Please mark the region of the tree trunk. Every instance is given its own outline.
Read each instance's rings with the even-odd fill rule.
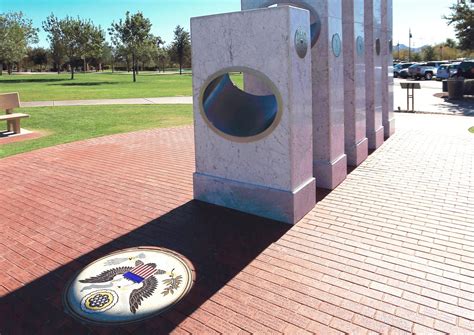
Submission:
[[[12,73],[12,66],[13,65],[9,64],[7,66],[7,71],[10,76]]]
[[[135,60],[135,56],[133,53],[132,58],[132,64],[133,78],[133,82],[136,82],[136,67]]]
[[[74,68],[75,67],[71,66],[71,78],[69,79],[73,80],[74,78]]]
[[[0,76],[3,75],[3,63],[0,63]]]
[[[57,70],[58,76],[60,73],[61,67],[60,63],[57,63]]]
[[[180,75],[182,75],[182,63],[179,64],[180,68]]]

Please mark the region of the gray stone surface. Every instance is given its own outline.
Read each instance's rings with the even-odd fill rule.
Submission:
[[[195,142],[196,150],[196,172],[194,178],[194,194],[196,199],[240,210],[246,212],[294,224],[315,205],[315,190],[312,169],[311,77],[311,56],[309,52],[303,59],[299,57],[295,48],[296,29],[303,29],[309,38],[309,13],[305,10],[289,7],[274,8],[191,18]],[[278,115],[263,133],[249,138],[230,135],[220,128],[218,122],[209,119],[208,108],[210,101],[217,102],[223,97],[217,89],[208,95],[209,83],[217,83],[213,79],[228,71],[244,71],[264,79],[278,101]],[[226,116],[225,107],[218,111]],[[246,93],[239,91],[245,97]]]
[[[369,143],[369,149],[376,149],[382,145],[384,141],[384,131],[382,121],[382,68],[381,45],[379,50],[377,50],[377,40],[381,41],[381,0],[364,0],[364,7],[365,51],[366,77],[366,132]]]
[[[344,116],[345,138],[345,151],[347,155],[347,163],[351,166],[357,166],[363,162],[368,156],[368,140],[366,136],[365,74],[364,39],[364,0],[353,0],[349,1],[343,1],[342,5],[344,65]]]
[[[394,84],[393,75],[393,58],[392,54],[393,46],[393,0],[382,0],[381,18],[382,30],[382,43],[381,41],[382,49],[382,122],[384,129],[384,136],[387,138],[394,134],[395,130],[394,103],[393,88]]]
[[[258,8],[264,8],[276,4],[297,6],[309,10],[311,15],[311,23],[315,24],[320,27],[318,38],[313,41],[311,50],[312,62],[312,88],[313,138],[313,164],[317,187],[333,189],[343,181],[347,174],[347,158],[344,152],[344,95],[343,58],[342,51],[337,57],[332,46],[342,46],[336,42],[342,38],[341,0],[241,0],[243,10]]]

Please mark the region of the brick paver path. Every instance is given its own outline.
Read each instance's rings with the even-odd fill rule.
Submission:
[[[302,334],[310,331],[322,334],[365,333],[473,334],[474,327],[474,136],[466,131],[474,122],[474,118],[424,115],[398,115],[398,132],[361,166],[355,170],[341,186],[329,194],[298,224],[292,227],[192,201],[193,135],[191,127],[152,130],[106,137],[49,148],[0,160],[1,189],[0,194],[0,287],[1,293],[0,334],[166,333],[242,333],[249,332]],[[62,311],[62,291],[68,279],[79,269],[96,258],[115,250],[138,245],[153,245],[174,249],[190,259],[197,271],[197,280],[190,294],[172,310],[147,321],[118,328],[93,327],[78,323]]]

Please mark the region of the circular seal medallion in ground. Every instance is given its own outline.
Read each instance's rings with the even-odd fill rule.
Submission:
[[[183,256],[170,250],[150,247],[141,247],[115,252],[93,262],[80,271],[67,285],[63,298],[64,304],[68,313],[83,321],[103,325],[111,325],[124,324],[138,321],[155,316],[170,308],[182,299],[190,290],[194,281],[194,271],[190,262]]]

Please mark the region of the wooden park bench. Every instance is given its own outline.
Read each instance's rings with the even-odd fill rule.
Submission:
[[[4,94],[0,94],[0,110],[2,109],[6,110],[6,115],[0,115],[0,121],[4,120],[7,121],[7,131],[17,134],[21,133],[20,120],[23,118],[28,118],[29,116],[28,114],[18,113],[13,113],[14,108],[20,108],[20,102],[18,93],[8,93]]]

